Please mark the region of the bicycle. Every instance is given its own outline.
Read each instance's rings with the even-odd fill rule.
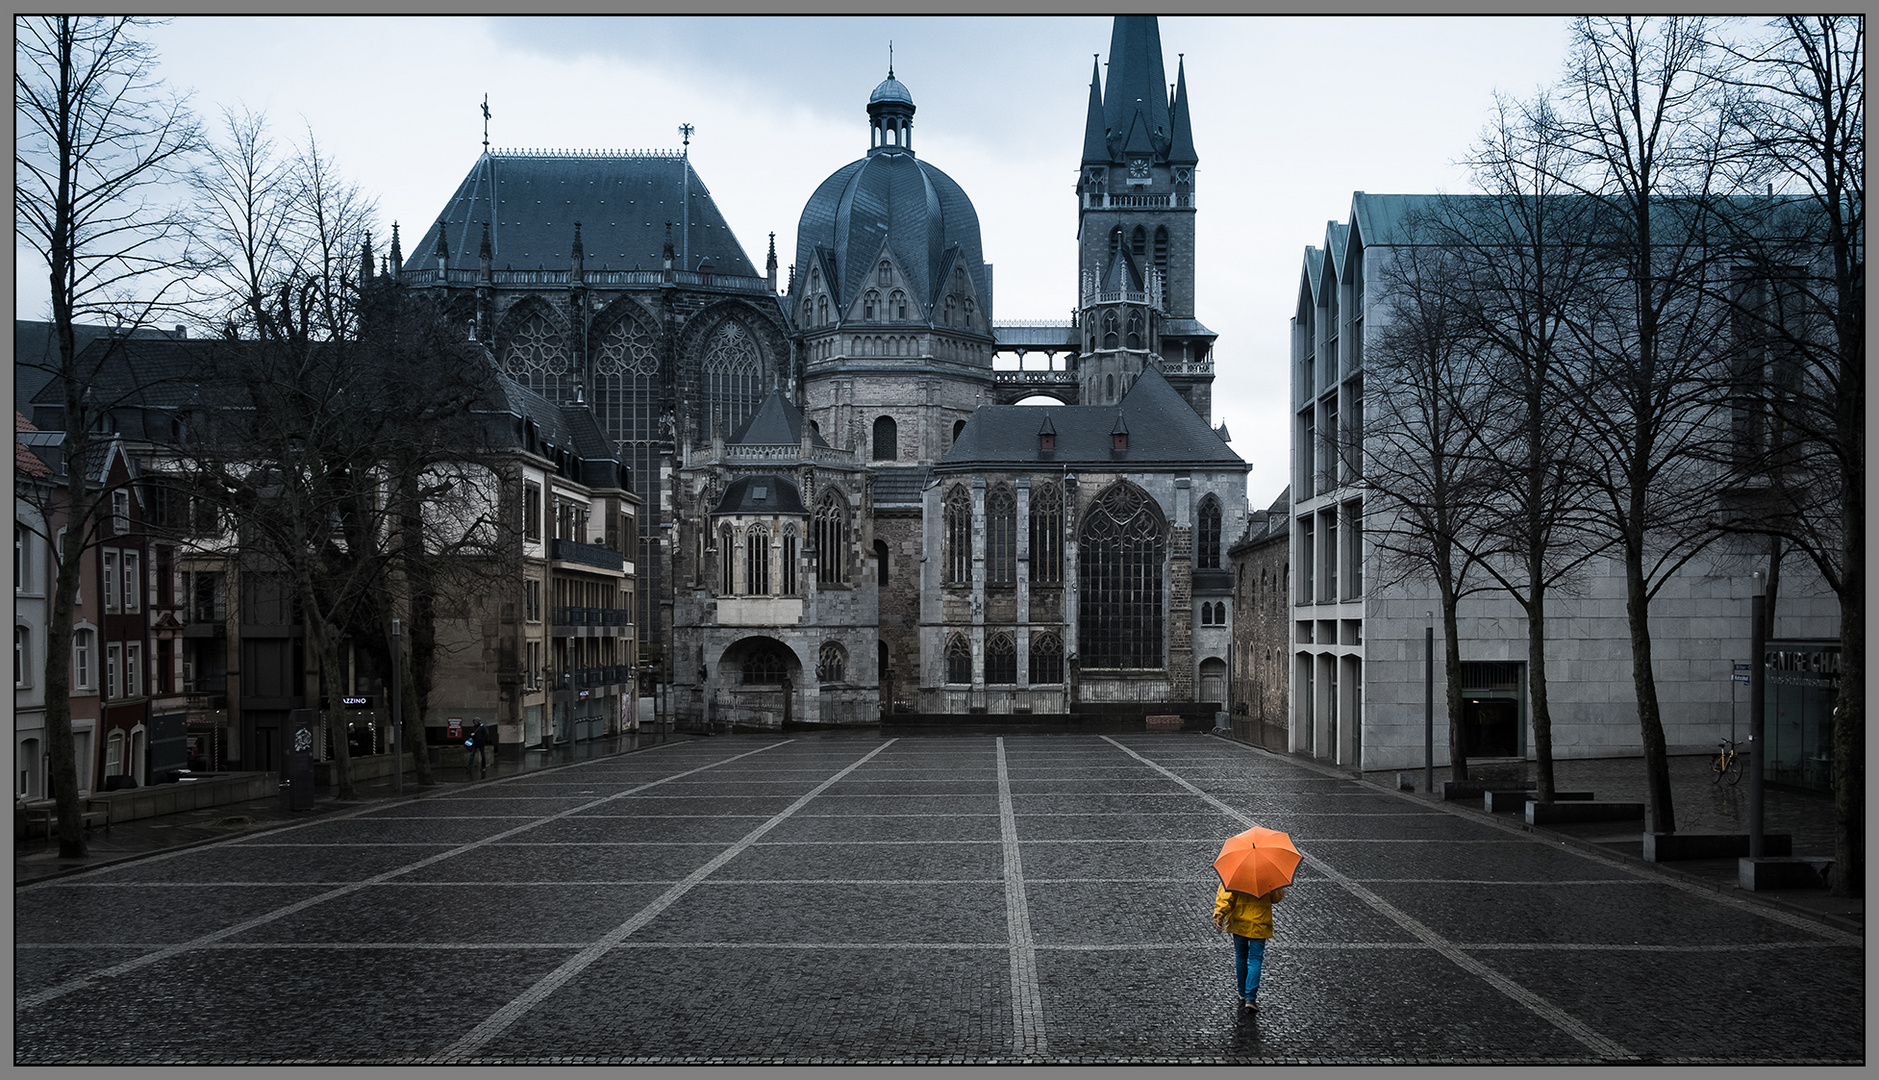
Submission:
[[[1712,783],[1719,783],[1727,775],[1729,785],[1734,786],[1740,782],[1744,768],[1741,758],[1746,755],[1736,749],[1737,743],[1732,738],[1719,741],[1719,753],[1712,763]]]

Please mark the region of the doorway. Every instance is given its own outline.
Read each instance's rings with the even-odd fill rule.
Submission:
[[[1464,662],[1461,666],[1462,718],[1466,752],[1470,758],[1515,758],[1524,756],[1526,739],[1523,698],[1524,664],[1516,662]]]

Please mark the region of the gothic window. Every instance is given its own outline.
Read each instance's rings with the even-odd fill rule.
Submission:
[[[784,526],[782,545],[779,590],[782,595],[793,595],[797,593],[797,559],[798,537],[797,527],[793,522]]]
[[[769,591],[769,541],[767,529],[761,525],[753,525],[746,534],[744,560],[744,593],[748,595],[767,595]]]
[[[891,279],[890,264],[884,260],[878,265],[877,277],[877,281],[880,286],[885,287],[891,283]]]
[[[721,575],[719,592],[725,596],[734,593],[734,530],[727,523],[720,528],[718,559]]]
[[[781,685],[787,678],[787,665],[782,655],[774,645],[759,645],[747,654],[743,662],[741,680],[744,684],[759,685]]]
[[[1145,669],[1163,667],[1163,576],[1166,540],[1165,524],[1158,506],[1138,487],[1121,481],[1103,491],[1084,518],[1079,537],[1079,640],[1086,667],[1101,669],[1129,668]]]
[[[879,300],[879,292],[870,289],[864,296],[864,318],[868,320],[874,320],[876,316],[877,305]]]
[[[949,295],[945,299],[944,316],[944,320],[947,325],[952,325],[955,320],[955,315],[957,303],[956,297]]]
[[[967,684],[972,683],[972,658],[970,646],[964,634],[955,633],[949,638],[946,649],[946,683]]]
[[[1109,257],[1108,262],[1112,265],[1119,260],[1124,249],[1124,229],[1118,225],[1111,230],[1109,245]]]
[[[718,416],[728,432],[742,425],[756,409],[764,394],[762,353],[756,340],[748,330],[735,321],[726,321],[711,334],[705,347],[701,366],[704,392],[699,421],[701,430],[708,430],[709,417]],[[656,466],[637,475],[657,476]]]
[[[891,416],[880,416],[873,423],[873,459],[880,461],[892,461],[897,459],[897,423]]]
[[[986,501],[986,569],[988,585],[1009,587],[1016,585],[1016,501],[1011,489],[1000,483],[989,492]]]
[[[628,316],[617,321],[601,333],[594,357],[594,382],[593,405],[598,422],[610,440],[626,449],[636,476],[646,475],[647,464],[657,462],[650,449],[656,439],[661,408],[658,358],[655,337],[637,320]]]
[[[967,328],[971,328],[974,324],[974,302],[970,297],[963,299],[964,324]]]
[[[1011,635],[1002,632],[992,635],[987,644],[985,680],[988,684],[1008,685],[1017,683],[1017,652]]]
[[[1139,350],[1143,348],[1142,331],[1142,322],[1139,312],[1132,310],[1128,316],[1126,338],[1127,348],[1131,350]]]
[[[954,423],[952,431],[952,440],[956,443],[965,426],[965,421],[959,420]]]
[[[557,403],[572,395],[568,392],[573,372],[572,362],[562,336],[546,316],[536,313],[528,316],[512,334],[506,354],[505,367],[507,373],[530,389]]]
[[[1168,230],[1164,227],[1157,227],[1154,236],[1154,264],[1165,290],[1168,270],[1169,248],[1170,243]]]
[[[1211,494],[1203,499],[1200,506],[1198,526],[1196,534],[1196,567],[1204,569],[1216,569],[1220,568],[1222,513],[1218,500]]]
[[[945,584],[965,584],[971,581],[972,506],[970,497],[963,485],[955,485],[947,496],[944,511]]]
[[[821,647],[818,660],[817,681],[823,683],[839,683],[845,681],[845,670],[847,657],[846,650],[837,642],[826,642]]]
[[[874,543],[876,559],[877,586],[886,587],[889,582],[889,571],[890,555],[888,547],[884,541],[877,539]]]
[[[828,297],[820,297],[818,303],[818,325],[827,325],[831,322],[829,314],[829,308]]]
[[[891,302],[895,313],[894,318],[898,320],[906,320],[908,316],[908,308],[906,295],[901,291],[897,289],[891,293]]]
[[[1131,250],[1138,266],[1144,262],[1147,251],[1147,234],[1143,227],[1139,226],[1134,229],[1131,239]]]
[[[1029,539],[1032,583],[1036,585],[1061,585],[1063,566],[1063,509],[1061,491],[1055,484],[1046,482],[1034,488],[1030,503]]]
[[[815,537],[819,583],[824,586],[844,583],[848,540],[848,526],[846,508],[836,492],[830,492],[820,501],[815,520]]]
[[[1210,602],[1203,602],[1200,607],[1200,622],[1202,626],[1212,625],[1212,606]]]
[[[1031,685],[1063,683],[1063,648],[1061,638],[1053,633],[1034,633],[1031,638],[1029,661],[1029,678]]]
[[[1105,312],[1102,321],[1104,349],[1116,349],[1119,345],[1119,321],[1115,312],[1111,310]]]

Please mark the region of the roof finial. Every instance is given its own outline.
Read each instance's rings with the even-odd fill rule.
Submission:
[[[484,121],[483,144],[486,155],[489,149],[489,120],[491,115],[488,104],[488,98],[486,92],[481,106]]]
[[[893,45],[890,38],[889,47],[889,60],[888,79],[894,78],[893,69]]]
[[[694,125],[687,123],[683,123],[677,128],[683,139],[683,155],[688,158],[689,154],[689,141],[691,136],[695,131]]]

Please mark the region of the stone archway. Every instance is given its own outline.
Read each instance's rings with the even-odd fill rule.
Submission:
[[[792,647],[768,635],[753,635],[735,640],[722,652],[718,664],[718,678],[707,708],[707,723],[715,730],[780,730],[785,725],[812,718],[804,716],[805,665]]]

